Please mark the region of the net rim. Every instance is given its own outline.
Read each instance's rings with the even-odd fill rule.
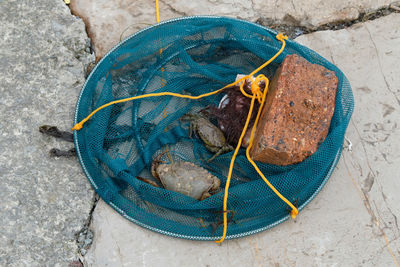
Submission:
[[[88,83],[98,67],[100,66],[103,61],[107,59],[109,55],[122,46],[129,40],[142,33],[153,28],[166,24],[181,21],[193,19],[220,19],[236,21],[255,26],[274,34],[277,34],[277,32],[261,25],[245,20],[224,16],[202,15],[190,16],[175,18],[163,21],[159,23],[146,27],[141,30],[134,33],[124,39],[107,52],[99,61],[87,77],[79,95],[75,109],[74,121],[74,125],[79,123],[78,116],[81,100]],[[212,241],[219,240],[222,236],[200,236],[179,234],[163,230],[141,222],[128,215],[115,204],[111,200],[107,201],[103,199],[103,200],[122,216],[132,222],[146,229],[169,236],[190,240],[205,241]],[[300,211],[313,200],[326,184],[333,172],[341,156],[342,145],[337,151],[334,159],[324,179],[315,191],[298,209]],[[289,214],[284,217],[266,226],[253,230],[237,234],[227,235],[225,239],[233,239],[247,236],[261,232],[272,228],[289,219],[290,215]],[[85,175],[97,193],[99,189],[89,172],[83,160],[80,149],[77,131],[73,131],[75,149],[81,166],[84,171]],[[291,40],[287,40],[288,43],[292,42]]]

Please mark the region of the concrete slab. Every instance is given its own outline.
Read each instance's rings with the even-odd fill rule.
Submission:
[[[72,0],[70,6],[72,13],[82,18],[87,26],[87,32],[93,44],[96,55],[96,59],[100,59],[114,46],[123,39],[127,37],[131,34],[141,29],[156,23],[155,5],[155,1],[144,0],[130,1],[126,0],[120,1],[94,0],[78,1]],[[178,17],[182,15],[169,8],[162,6],[162,20],[169,18]]]
[[[355,25],[346,30],[318,32],[300,37],[298,41],[317,51],[340,67],[351,81],[356,101],[356,109],[347,134],[352,143],[351,149],[347,146],[333,175],[319,195],[303,210],[295,221],[288,221],[268,231],[241,239],[226,241],[220,245],[210,242],[196,242],[167,237],[142,228],[126,220],[102,201],[98,203],[94,212],[91,227],[94,233],[94,243],[84,258],[87,266],[279,266],[398,266],[400,258],[399,228],[397,218],[400,214],[399,188],[400,134],[398,125],[400,112],[399,62],[400,58],[400,14],[394,14],[369,22]]]
[[[353,150],[348,157],[345,153],[346,166],[362,193],[366,208],[371,216],[371,221],[376,224],[382,233],[392,244],[394,250],[400,253],[400,231],[398,220],[400,213],[400,197],[398,193],[400,189],[399,179],[400,149],[400,131],[398,126],[400,115],[400,77],[398,73],[400,69],[396,64],[400,59],[400,14],[393,14],[374,21],[362,24],[357,24],[347,30],[337,31],[335,35],[324,32],[320,32],[300,37],[300,42],[314,48],[341,68],[349,78],[353,88],[356,104],[356,108],[348,130],[348,137],[353,143]]]
[[[160,14],[161,20],[184,16],[203,15],[227,16],[254,21],[261,20],[270,21],[274,24],[281,23],[309,27],[316,27],[328,23],[353,20],[359,17],[360,13],[372,11],[389,5],[394,0],[337,0],[333,1],[313,0],[288,1],[284,0],[225,0],[221,1],[209,0],[188,1],[184,0],[160,0]],[[97,59],[102,57],[122,39],[139,30],[156,22],[155,9],[155,1],[143,0],[132,1],[126,0],[88,0],[84,1],[72,0],[70,6],[73,14],[80,16],[86,23],[89,35],[94,45]]]
[[[85,64],[94,59],[90,52],[89,43],[82,20],[71,16],[69,8],[61,1],[46,0],[40,1],[18,0],[20,1],[0,1],[0,143],[0,226],[0,266],[67,266],[69,262],[78,258],[75,233],[83,227],[90,211],[93,192],[83,174],[78,162],[74,159],[50,159],[48,154],[49,148],[56,147],[64,149],[73,147],[72,143],[59,142],[38,132],[38,127],[43,124],[54,124],[63,129],[68,129],[72,126],[74,109],[78,94],[84,81]]]

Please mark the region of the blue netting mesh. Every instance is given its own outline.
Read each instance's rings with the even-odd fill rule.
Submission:
[[[223,191],[202,201],[160,188],[154,187],[137,179],[136,176],[151,178],[149,170],[153,157],[168,145],[173,157],[192,162],[207,169],[219,178],[224,186],[232,152],[220,156],[211,163],[206,162],[213,155],[206,150],[201,141],[189,138],[187,125],[180,122],[179,118],[189,112],[197,111],[211,104],[217,105],[222,98],[222,94],[195,101],[165,96],[117,104],[102,110],[86,123],[82,130],[75,132],[75,142],[79,157],[86,174],[100,196],[128,219],[148,228],[168,235],[199,240],[216,240],[222,235],[222,226],[217,227],[222,218]],[[102,59],[90,75],[83,89],[77,105],[75,122],[79,122],[97,107],[114,100],[147,93],[168,91],[185,94],[197,95],[218,89],[235,80],[237,74],[247,74],[273,56],[281,48],[281,43],[275,39],[275,32],[255,24],[235,19],[218,17],[189,17],[163,22],[138,33],[121,43]],[[315,154],[301,163],[285,167],[258,163],[260,169],[278,190],[291,202],[297,202],[301,209],[317,194],[330,175],[340,155],[346,129],[353,110],[354,101],[350,86],[346,78],[339,69],[313,51],[289,40],[285,51],[270,65],[261,72],[270,78],[287,54],[298,54],[313,63],[319,64],[335,72],[339,79],[335,110],[328,136]],[[227,238],[239,237],[269,228],[288,218],[288,207],[258,176],[241,150],[237,158],[229,193],[228,210],[234,210],[234,216],[228,225]]]

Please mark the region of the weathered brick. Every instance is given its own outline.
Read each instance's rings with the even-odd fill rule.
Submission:
[[[277,165],[288,165],[300,162],[315,152],[326,137],[328,133],[331,119],[334,113],[336,93],[338,80],[334,72],[328,70],[322,66],[310,63],[305,59],[297,55],[288,55],[284,60],[271,81],[267,98],[260,120],[256,130],[255,138],[251,152],[251,156],[254,160]]]

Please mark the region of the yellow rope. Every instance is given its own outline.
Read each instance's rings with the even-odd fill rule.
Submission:
[[[220,240],[215,242],[219,243],[223,242],[226,236],[227,230],[227,203],[229,186],[232,174],[234,162],[242,143],[243,138],[246,134],[248,125],[251,117],[256,97],[260,104],[256,119],[252,129],[249,144],[246,150],[246,157],[264,181],[278,197],[280,197],[286,204],[292,208],[291,216],[294,220],[298,213],[298,209],[279,192],[266,178],[256,164],[250,157],[250,151],[253,145],[254,136],[256,127],[257,126],[266,97],[268,91],[269,81],[265,76],[261,74],[256,77],[252,83],[251,87],[252,95],[246,93],[243,88],[244,82],[239,86],[242,94],[252,99],[247,119],[234,153],[232,157],[225,187],[223,206],[223,213],[224,225],[223,234]],[[287,36],[284,36],[281,32],[275,37],[282,42],[282,48],[269,60],[248,75],[243,78],[245,79],[250,78],[273,61],[277,57],[281,54],[284,49],[286,44]],[[260,89],[259,84],[262,79],[266,83],[263,94]]]
[[[246,150],[246,156],[249,161],[253,166],[257,172],[262,178],[265,182],[273,191],[279,197],[289,206],[292,208],[291,215],[291,216],[294,220],[298,214],[298,209],[289,201],[282,195],[279,192],[266,178],[256,164],[252,159],[250,156],[250,151],[253,145],[255,131],[261,115],[262,108],[259,108],[256,118],[255,122],[252,128],[249,144]],[[266,86],[264,90],[264,92],[260,106],[263,106],[265,102],[268,85],[269,82],[268,79],[265,79]]]
[[[87,117],[73,127],[73,130],[78,130],[82,129],[84,123],[88,121],[93,115],[102,109],[114,104],[152,97],[167,96],[171,96],[195,100],[217,94],[229,87],[236,85],[240,83],[240,90],[244,96],[251,98],[251,103],[248,115],[238,143],[236,147],[230,163],[227,179],[225,186],[223,204],[223,218],[224,224],[223,234],[220,240],[215,242],[219,243],[223,242],[226,236],[227,230],[227,204],[230,181],[232,176],[234,163],[247,130],[252,114],[256,98],[260,104],[254,125],[252,127],[249,145],[246,150],[246,157],[264,181],[278,197],[282,199],[286,204],[292,208],[291,216],[294,220],[298,213],[298,209],[279,192],[266,178],[256,164],[250,157],[250,151],[253,145],[255,130],[258,123],[268,90],[269,80],[264,75],[260,74],[253,81],[252,77],[269,64],[281,54],[285,48],[287,37],[280,32],[276,37],[282,44],[281,49],[271,58],[248,75],[245,76],[240,79],[217,90],[197,96],[187,95],[169,92],[151,93],[113,101],[101,106],[88,115]],[[251,90],[252,94],[251,95],[244,91],[243,87],[247,78],[252,80]],[[157,22],[159,22],[159,5],[158,0],[156,0],[156,14]],[[259,85],[261,81],[264,81],[265,85],[264,91],[262,93]]]
[[[115,104],[126,102],[134,100],[152,97],[167,96],[173,96],[177,97],[190,99],[195,100],[216,94],[220,92],[229,86],[231,86],[231,84],[215,91],[204,94],[197,96],[185,95],[171,92],[167,92],[153,93],[142,95],[131,97],[123,99],[112,101],[108,103],[103,105],[95,110],[91,113],[84,119],[73,127],[72,130],[78,130],[82,129],[84,123],[85,123],[96,113],[102,109]]]
[[[155,0],[156,4],[156,20],[158,24],[160,22],[159,7],[159,0]]]
[[[228,194],[230,183],[231,177],[233,172],[233,168],[235,160],[242,143],[242,141],[246,133],[247,128],[251,118],[253,107],[254,109],[254,103],[256,98],[256,94],[251,95],[251,103],[245,125],[241,134],[233,155],[231,160],[228,174],[225,186],[223,204],[223,226],[224,226],[222,238],[215,242],[219,243],[223,242],[226,236],[227,230],[227,204]],[[240,87],[241,87],[241,91],[243,92],[243,88],[244,82],[243,82]],[[266,87],[264,90],[266,91]]]

